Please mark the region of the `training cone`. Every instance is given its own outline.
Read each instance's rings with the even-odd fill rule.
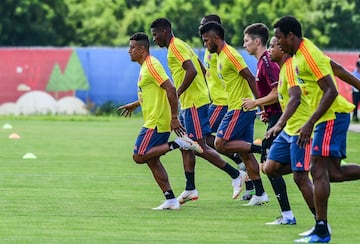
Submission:
[[[4,124],[2,128],[5,129],[12,129],[13,128],[11,124],[5,123],[7,124]]]
[[[26,153],[23,157],[23,159],[36,159],[37,157],[32,153]]]
[[[11,139],[20,139],[20,136],[18,134],[14,133],[10,134],[8,138]]]

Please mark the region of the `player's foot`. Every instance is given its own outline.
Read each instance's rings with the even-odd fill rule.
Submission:
[[[172,200],[167,200],[159,206],[151,209],[155,210],[176,210],[180,209],[180,204],[178,200],[176,199],[170,199]]]
[[[294,240],[295,243],[326,243],[330,242],[331,238],[329,234],[328,236],[321,238],[323,237],[318,236],[318,235],[314,233],[310,235],[299,239]]]
[[[234,189],[232,198],[235,199],[239,196],[242,190],[245,183],[245,180],[247,176],[247,173],[243,171],[240,170],[239,172],[239,176],[236,178],[232,180],[232,184],[233,188]]]
[[[198,200],[198,192],[195,188],[194,190],[187,190],[183,191],[177,199],[180,204],[183,204],[188,201],[193,201]]]
[[[269,202],[269,200],[268,196],[266,192],[264,192],[261,196],[253,195],[249,202],[247,204],[243,204],[243,206],[259,206]]]
[[[255,189],[250,189],[252,190],[246,190],[243,195],[242,194],[241,200],[245,201],[249,201],[252,197],[254,194],[255,196]]]
[[[183,136],[179,137],[178,137],[174,140],[180,147],[180,149],[187,150],[191,150],[195,151],[199,153],[203,153],[203,149],[202,148],[197,142],[192,140],[186,135]]]
[[[308,230],[298,234],[300,236],[301,236],[305,237],[310,235],[314,232],[315,228],[316,227],[312,227],[312,228]],[[329,224],[328,222],[327,226],[329,234],[331,234],[332,230],[330,225]]]
[[[281,216],[276,219],[276,220],[271,222],[267,222],[266,225],[294,225],[296,224],[296,220],[295,217],[291,219],[286,218],[282,216]]]

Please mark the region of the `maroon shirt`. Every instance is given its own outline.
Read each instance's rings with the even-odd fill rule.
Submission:
[[[259,97],[263,97],[269,94],[273,88],[277,88],[279,76],[280,69],[277,63],[271,61],[268,51],[265,51],[258,61],[257,66],[257,71],[255,79],[256,79],[256,85]],[[282,113],[280,105],[277,101],[277,103],[269,105],[264,106],[266,114],[267,113],[269,117],[273,114]]]

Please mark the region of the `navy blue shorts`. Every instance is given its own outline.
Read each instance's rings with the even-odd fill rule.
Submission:
[[[134,154],[143,155],[149,150],[153,147],[167,143],[170,135],[170,132],[166,132],[160,133],[157,132],[157,128],[153,129],[145,128],[143,126],[136,140],[133,152]]]

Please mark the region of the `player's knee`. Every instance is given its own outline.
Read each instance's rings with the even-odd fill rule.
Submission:
[[[141,155],[135,154],[133,154],[133,158],[134,162],[138,164],[142,164],[146,163]]]
[[[214,142],[215,149],[219,152],[221,153],[225,153],[226,152],[225,147],[225,141],[221,140],[223,139],[216,138]]]
[[[309,181],[308,174],[308,173],[304,171],[305,172],[295,172],[294,171],[293,176],[295,183],[299,186],[301,186],[305,184]]]

